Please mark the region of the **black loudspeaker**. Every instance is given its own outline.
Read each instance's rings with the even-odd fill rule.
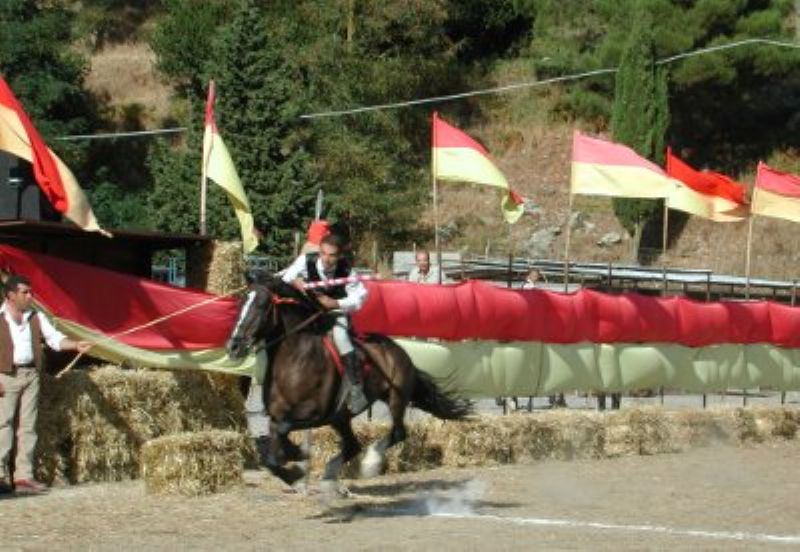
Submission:
[[[26,161],[0,151],[0,220],[14,220],[25,219],[29,220],[60,221],[61,217],[44,196],[34,179],[32,165]]]

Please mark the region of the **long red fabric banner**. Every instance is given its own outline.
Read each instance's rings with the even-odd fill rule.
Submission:
[[[56,317],[65,319],[110,336],[117,334],[214,297],[210,294],[178,288],[149,280],[23,250],[0,244],[0,269],[27,276],[31,281],[34,298]],[[237,301],[233,298],[223,298],[155,325],[118,338],[124,344],[149,350],[195,350],[214,349],[223,346],[231,329],[237,313]]]
[[[584,289],[571,295],[539,290],[507,290],[474,280],[451,286],[429,286],[397,281],[368,281],[369,298],[364,308],[353,317],[357,330],[401,337],[422,337],[456,340],[526,341],[557,344],[582,343],[673,343],[691,347],[719,344],[765,343],[788,348],[800,348],[800,309],[766,301],[701,303],[680,297],[658,298],[634,294],[610,295]],[[26,275],[31,279],[36,299],[55,315],[111,336],[213,297],[209,294],[187,290],[19,249],[0,244],[0,269]],[[237,300],[226,297],[146,329],[118,338],[125,344],[152,350],[175,349],[196,350],[222,347],[237,315]]]
[[[429,286],[403,282],[368,282],[369,298],[364,309],[354,316],[357,329],[406,337],[432,337],[447,340],[466,340],[531,341],[558,344],[587,342],[598,343],[673,343],[694,347],[725,343],[736,344],[767,343],[783,347],[800,347],[800,309],[766,301],[701,303],[681,297],[656,298],[632,293],[613,295],[587,290],[566,294],[537,290],[508,290],[478,281],[470,281],[454,286]]]

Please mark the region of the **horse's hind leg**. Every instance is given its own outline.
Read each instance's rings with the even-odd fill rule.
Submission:
[[[321,487],[326,491],[331,491],[336,490],[336,483],[340,472],[345,463],[358,455],[361,450],[361,446],[353,432],[349,417],[334,421],[332,425],[339,435],[341,440],[340,447],[341,445],[340,453],[331,459],[326,465],[323,477],[321,483]]]
[[[361,478],[367,478],[374,477],[382,471],[385,460],[385,451],[396,444],[405,440],[407,434],[404,422],[404,418],[407,401],[404,400],[397,391],[391,391],[389,399],[389,408],[392,419],[392,426],[388,434],[378,441],[371,444],[361,462],[360,469]]]

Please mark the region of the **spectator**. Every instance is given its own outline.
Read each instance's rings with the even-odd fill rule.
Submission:
[[[530,270],[522,287],[524,289],[534,289],[540,287],[542,283],[546,283],[546,280],[543,275],[539,270],[534,268]]]
[[[440,271],[441,273],[441,283],[449,283],[452,281],[441,271],[440,267],[431,264],[429,251],[425,249],[417,249],[415,256],[416,265],[409,273],[407,281],[424,284],[438,284]]]

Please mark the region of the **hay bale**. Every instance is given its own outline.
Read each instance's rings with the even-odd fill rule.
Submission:
[[[673,438],[670,426],[663,410],[656,408],[635,408],[607,414],[606,437],[604,449],[607,456],[649,455],[670,452],[676,452],[680,450]]]
[[[153,494],[176,494],[186,496],[196,496],[220,492],[229,488],[243,483],[244,451],[246,447],[246,438],[237,432],[216,430],[193,433],[182,433],[156,438],[145,443],[141,450],[141,473],[147,492]]]
[[[241,242],[224,242],[215,240],[190,252],[191,254],[187,260],[187,283],[192,287],[205,290],[215,294],[225,294],[235,290],[244,285],[245,264]]]
[[[110,364],[95,369],[72,371],[59,380],[43,377],[42,395],[38,425],[39,437],[37,448],[37,476],[48,482],[114,481],[137,478],[139,474],[139,452],[144,442],[161,436],[183,432],[216,429],[244,431],[243,401],[235,385],[235,377],[185,371],[124,370]]]
[[[794,439],[796,435],[798,427],[797,412],[784,407],[782,408],[754,408],[753,413],[757,430],[764,440],[772,437],[781,437],[785,439]]]

